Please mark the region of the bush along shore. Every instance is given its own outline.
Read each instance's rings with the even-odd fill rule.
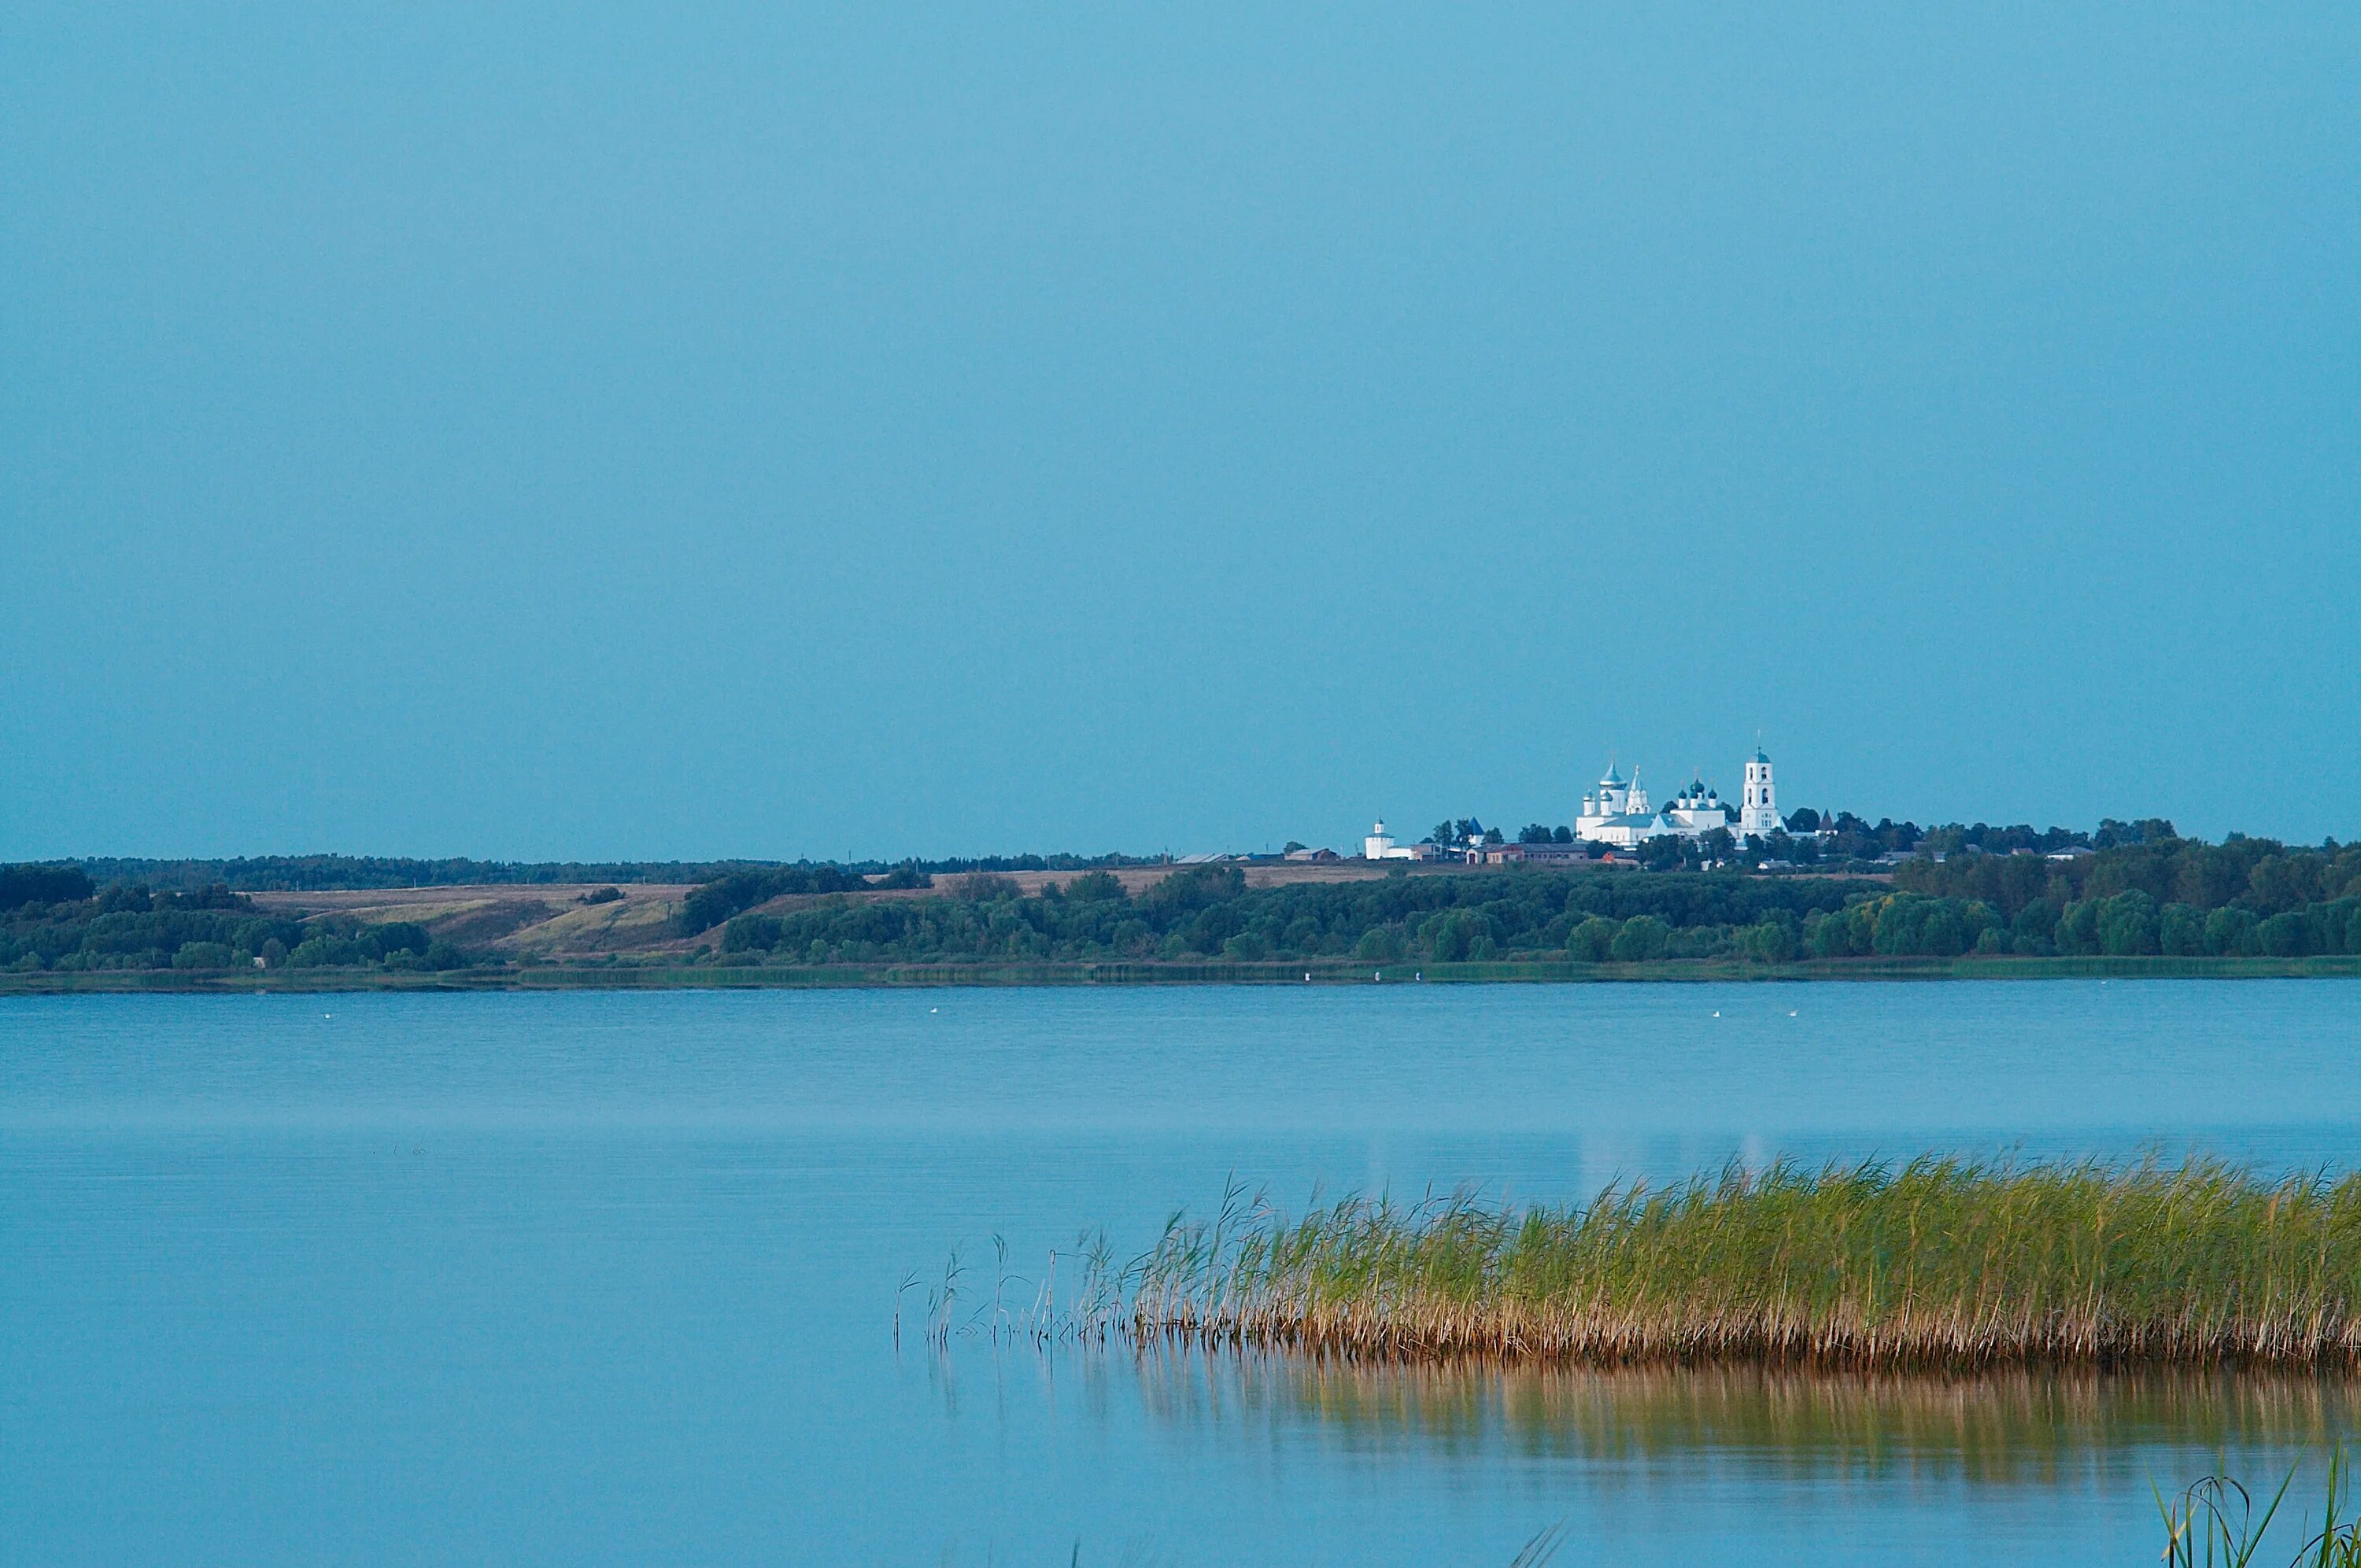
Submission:
[[[1759,964],[1960,958],[2294,959],[2361,955],[2361,848],[2293,851],[2262,839],[2212,846],[2178,840],[2118,848],[2061,864],[2028,855],[1914,861],[1894,869],[1891,884],[1863,878],[1617,871],[1507,870],[1257,887],[1235,866],[1180,870],[1133,894],[1109,872],[1085,873],[1027,894],[1009,878],[978,875],[942,881],[921,895],[887,899],[822,896],[769,905],[781,883],[750,875],[700,888],[684,908],[684,938],[720,922],[715,963],[796,965],[966,962],[1180,962],[1347,959],[1370,964],[1726,961]],[[829,894],[821,869],[783,891]]]
[[[1586,1205],[1514,1210],[1459,1196],[1400,1208],[1382,1199],[1352,1198],[1292,1219],[1234,1201],[1213,1221],[1177,1220],[1134,1271],[1126,1328],[1134,1336],[1407,1360],[1474,1356],[1604,1363],[1751,1360],[1861,1368],[1971,1368],[2011,1364],[2361,1365],[2361,1175],[2268,1178],[2223,1162],[2004,1165],[1925,1157],[1905,1166],[1734,1168],[1664,1189],[1614,1186]]]

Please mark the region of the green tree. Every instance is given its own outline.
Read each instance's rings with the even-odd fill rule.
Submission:
[[[1642,864],[1651,872],[1666,872],[1678,869],[1686,859],[1686,846],[1680,838],[1667,834],[1653,837],[1644,841],[1640,851]]]
[[[2092,956],[2100,952],[2099,918],[2103,901],[2085,898],[2068,904],[2062,911],[2055,930],[2054,940],[2058,953],[2074,956]]]
[[[1815,958],[1827,959],[1852,956],[1849,915],[1843,912],[1815,914],[1806,919],[1804,933],[1806,949]]]
[[[1616,960],[1629,962],[1647,961],[1664,957],[1669,936],[1669,929],[1662,921],[1652,916],[1642,915],[1624,921],[1613,939],[1610,951]]]
[[[2020,953],[2047,955],[2055,950],[2056,933],[2060,921],[2060,910],[2058,905],[2045,898],[2036,898],[2020,907],[2011,924],[2012,949]]]
[[[2204,918],[2197,910],[2186,904],[2175,902],[2164,905],[2158,920],[2158,950],[2168,956],[2200,956],[2205,951]]]
[[[1751,959],[1764,962],[1784,962],[1795,957],[1798,947],[1798,932],[1791,926],[1776,919],[1767,919],[1742,928],[1739,935],[1742,952]]]
[[[1594,915],[1583,920],[1569,932],[1565,946],[1569,957],[1576,961],[1594,962],[1607,961],[1620,927],[1617,921]]]
[[[1109,871],[1101,870],[1088,872],[1075,878],[1065,886],[1065,894],[1071,900],[1084,902],[1098,902],[1122,899],[1125,895],[1121,881]]]
[[[2254,865],[2249,878],[2252,899],[2258,913],[2268,915],[2291,911],[2322,896],[2322,857],[2303,854],[2269,857]]]
[[[1442,912],[1429,921],[1422,933],[1423,938],[1433,959],[1439,962],[1452,962],[1466,959],[1477,930],[1471,912],[1455,908]]]
[[[2101,951],[2110,956],[2147,956],[2158,952],[2158,913],[2156,900],[2144,890],[2131,889],[2108,899],[2099,912],[2097,932]]]
[[[430,947],[431,940],[424,927],[412,923],[390,923],[377,927],[375,934],[380,951],[387,954],[404,950],[423,956]]]
[[[2210,912],[2205,919],[2204,948],[2209,956],[2248,956],[2261,951],[2256,934],[2257,920],[2250,911],[2234,907],[2222,907]]]
[[[78,867],[61,865],[19,864],[0,866],[0,910],[11,910],[30,905],[77,902],[92,897],[93,890],[90,878]]]
[[[2301,913],[2290,911],[2275,915],[2262,921],[2257,933],[2263,953],[2272,957],[2288,958],[2306,956],[2312,949],[2312,934],[2310,923]]]

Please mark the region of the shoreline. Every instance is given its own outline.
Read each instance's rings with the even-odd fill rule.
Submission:
[[[111,970],[0,972],[0,997],[73,994],[544,991],[558,990],[786,990],[925,989],[990,986],[1330,985],[1804,982],[2086,979],[2239,979],[2361,978],[2361,955],[2297,958],[2040,958],[2003,956],[1802,960],[1778,964],[1727,959],[1666,959],[1635,963],[1499,960],[1378,967],[1331,959],[1301,962],[766,966],[592,964],[514,966],[439,971],[329,969],[253,971]]]

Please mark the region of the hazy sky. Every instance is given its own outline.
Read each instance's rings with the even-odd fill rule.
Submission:
[[[2361,8],[2331,5],[900,7],[896,5],[7,7],[0,41],[0,856],[336,851],[527,857],[818,856],[1346,843],[1380,810],[1414,836],[1444,813],[1562,822],[1611,753],[1661,788],[1698,769],[1729,792],[1759,730],[1794,805],[2039,825],[2162,813],[2198,833],[2361,834]]]

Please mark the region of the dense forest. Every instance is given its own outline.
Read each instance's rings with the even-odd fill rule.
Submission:
[[[337,916],[294,918],[263,914],[246,896],[218,883],[192,893],[153,893],[144,885],[120,883],[97,890],[80,869],[47,867],[0,867],[0,970],[69,972],[108,970],[209,970],[266,969],[376,968],[396,970],[452,970],[467,966],[469,956],[447,943],[433,940],[423,927],[405,923],[367,924]]]
[[[1064,960],[1349,957],[1367,960],[1488,959],[1515,949],[1566,949],[1578,929],[1622,945],[1631,957],[1703,956],[1724,949],[1727,930],[1776,916],[1794,920],[1843,905],[1845,884],[1826,879],[1516,872],[1419,876],[1249,889],[1235,867],[1204,866],[1176,872],[1131,898],[1108,872],[1085,873],[1027,898],[1011,880],[979,874],[951,881],[933,897],[891,900],[827,900],[794,913],[740,915],[724,927],[719,946],[724,954],[768,953],[788,962],[884,962],[941,959]]]
[[[722,956],[797,963],[1016,959],[1048,961],[1354,959],[1375,963],[1526,958],[1605,961],[1726,958],[1764,960],[1967,955],[2297,957],[2361,953],[2361,847],[2291,850],[2268,840],[2235,839],[2218,846],[2142,833],[2136,840],[2057,861],[2030,851],[1986,853],[1973,846],[1903,861],[1889,883],[1856,878],[1642,872],[1500,872],[1249,889],[1235,868],[1210,866],[1178,872],[1130,898],[1110,874],[1085,874],[1026,898],[1007,878],[972,876],[941,886],[938,896],[894,900],[825,899],[792,913],[737,915],[720,931]]]
[[[2026,854],[1953,854],[1905,861],[1894,872],[1899,894],[1939,905],[1973,931],[1970,945],[1984,950],[2115,956],[2303,956],[2361,951],[2361,845],[2292,850],[2273,840],[2234,837],[2218,845],[2166,836],[2127,843],[2062,861]],[[1872,950],[1849,927],[1841,940],[1832,932],[1811,950],[1834,955]]]

